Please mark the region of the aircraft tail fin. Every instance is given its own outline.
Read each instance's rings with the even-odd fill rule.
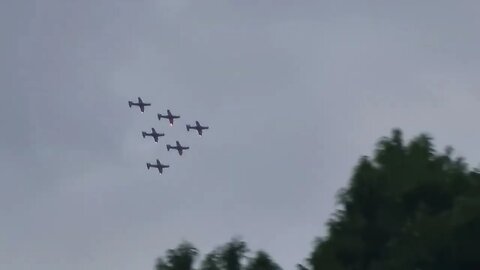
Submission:
[[[187,132],[188,131],[189,131],[191,127],[190,125],[186,125]]]
[[[147,164],[147,169],[150,169],[151,165],[152,164],[147,163],[146,166]]]
[[[159,120],[161,120],[162,116],[161,114],[157,114],[158,121]]]
[[[129,101],[128,104],[130,108],[132,107],[133,103],[132,101]]]
[[[166,148],[167,146],[167,150],[168,152],[171,148],[171,145],[167,144]]]
[[[147,132],[142,132],[143,139],[144,138],[145,138],[147,134],[145,133]]]

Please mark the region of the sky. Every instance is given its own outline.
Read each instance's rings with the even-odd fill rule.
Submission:
[[[480,164],[478,145],[480,102],[480,34],[479,1],[412,0],[400,1],[362,1],[264,0],[260,1],[180,0],[5,0],[0,2],[0,118],[2,130],[0,140],[0,268],[13,270],[90,269],[152,269],[156,258],[185,239],[192,242],[203,255],[235,236],[242,236],[252,251],[266,249],[284,269],[291,269],[309,255],[315,237],[325,235],[325,223],[334,211],[336,191],[348,184],[354,166],[362,155],[371,155],[376,142],[397,127],[402,129],[407,140],[421,133],[430,133],[439,151],[449,144],[474,167]],[[210,127],[202,137],[186,132],[185,125],[197,121]],[[181,116],[173,127],[155,117],[157,113],[165,113],[167,109]],[[176,140],[190,147],[181,158],[164,146]],[[152,104],[143,114],[127,105],[139,96]],[[143,139],[140,132],[153,128],[166,134],[156,145],[151,138]],[[145,163],[157,160],[170,165],[163,175],[147,169]]]

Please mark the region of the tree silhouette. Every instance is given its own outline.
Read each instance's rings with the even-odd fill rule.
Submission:
[[[313,249],[303,264],[297,264],[297,270],[385,270],[425,269],[446,270],[480,270],[480,248],[478,247],[480,238],[480,168],[471,170],[462,157],[453,158],[454,149],[449,146],[442,152],[437,152],[429,135],[421,134],[405,144],[401,130],[393,129],[389,137],[383,137],[377,143],[372,157],[362,156],[355,167],[348,186],[340,190],[337,194],[338,209],[327,222],[327,236],[315,238]],[[246,242],[237,237],[207,254],[201,263],[200,270],[282,270],[265,251],[259,250],[249,259],[244,262],[249,252]],[[158,258],[156,266],[156,270],[191,270],[199,252],[189,242],[184,242],[175,249],[167,251],[165,258]]]
[[[255,255],[248,263],[247,267],[246,265],[246,270],[281,270],[280,266],[277,265],[268,254],[264,251],[260,250]]]
[[[198,250],[190,243],[185,241],[180,244],[177,248],[168,250],[165,258],[158,258],[156,265],[156,270],[193,270],[193,265],[198,254]]]
[[[416,137],[404,146],[402,132],[398,129],[394,129],[390,138],[384,137],[378,142],[373,158],[362,157],[355,169],[349,185],[338,194],[338,201],[341,207],[328,222],[328,236],[316,240],[314,249],[307,260],[312,270],[336,269],[480,269],[480,250],[476,243],[480,238],[480,180],[478,172],[469,170],[467,165],[462,158],[452,158],[453,148],[447,147],[444,153],[437,153],[433,146],[431,137],[425,134]]]
[[[219,270],[223,269],[221,268],[219,255],[217,250],[215,250],[206,255],[202,263],[201,264],[200,270]]]
[[[234,237],[230,241],[223,245],[206,254],[200,264],[199,269],[202,270],[282,270],[278,265],[271,257],[268,253],[262,250],[256,252],[252,258],[245,260],[249,251],[247,244],[238,237]],[[189,242],[182,242],[177,248],[168,250],[165,256],[157,258],[155,269],[158,270],[193,270],[193,265],[198,254],[198,250]]]
[[[246,242],[242,241],[239,237],[236,237],[219,249],[219,259],[220,265],[222,270],[242,270],[242,261],[245,257],[246,253],[249,251]]]

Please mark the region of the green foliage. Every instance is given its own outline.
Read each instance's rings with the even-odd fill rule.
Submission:
[[[165,258],[158,258],[155,269],[158,270],[192,270],[195,260],[198,255],[198,250],[190,243],[185,241],[180,244],[177,248],[168,250]]]
[[[220,258],[218,254],[218,251],[212,251],[212,252],[206,255],[201,265],[200,269],[203,270],[222,270],[220,263]]]
[[[265,251],[258,251],[255,255],[255,257],[251,259],[245,269],[248,270],[281,270],[281,269],[272,259]]]
[[[297,270],[394,270],[417,269],[454,270],[480,270],[480,249],[478,245],[480,238],[480,168],[470,170],[462,158],[452,158],[453,148],[448,146],[443,153],[436,152],[430,136],[423,134],[416,137],[406,144],[400,129],[394,129],[390,137],[381,138],[377,144],[372,158],[363,156],[355,167],[349,185],[338,192],[337,201],[340,207],[327,222],[328,230],[327,236],[315,239],[313,249],[306,261],[306,266],[298,263]],[[244,262],[249,250],[246,243],[238,238],[235,238],[206,255],[200,265],[200,270],[282,270],[265,251],[257,251],[253,257]],[[156,270],[192,270],[198,251],[189,242],[184,242],[175,249],[167,251],[165,258],[158,258]]]
[[[334,269],[357,269],[361,270],[404,269],[480,269],[480,249],[476,246],[480,236],[480,179],[478,171],[470,171],[462,158],[452,159],[453,148],[449,147],[442,153],[437,153],[433,146],[431,137],[423,134],[404,144],[401,130],[394,129],[390,138],[383,138],[379,141],[373,158],[362,157],[355,169],[349,185],[338,194],[338,202],[341,207],[328,222],[329,233],[326,238],[316,241],[314,249],[307,260],[313,270]]]
[[[220,264],[222,270],[242,270],[242,261],[245,257],[245,254],[249,251],[246,243],[238,238],[233,238],[232,240],[220,248],[219,252]]]
[[[265,251],[260,250],[255,253],[253,258],[246,261],[245,260],[249,251],[246,242],[237,237],[230,240],[230,241],[223,245],[206,254],[200,264],[199,270],[282,270]],[[198,250],[191,244],[187,242],[184,242],[176,248],[167,251],[165,257],[161,257],[157,259],[156,270],[194,270],[193,267],[194,262],[198,254]]]

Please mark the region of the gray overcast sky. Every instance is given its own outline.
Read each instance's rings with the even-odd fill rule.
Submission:
[[[409,138],[422,132],[430,133],[440,149],[449,143],[474,167],[480,160],[478,142],[480,106],[480,35],[480,3],[476,1],[326,1],[100,0],[2,0],[0,4],[0,77],[2,133],[0,137],[0,269],[49,269],[152,269],[155,258],[185,239],[193,242],[204,253],[238,235],[242,235],[252,249],[264,248],[286,269],[290,269],[309,254],[313,237],[325,234],[324,224],[333,211],[335,192],[347,183],[354,165],[361,155],[371,154],[375,142],[396,127],[401,127]],[[183,116],[173,128],[156,119],[156,113],[168,109]],[[197,120],[211,127],[202,138],[186,132],[184,124]],[[166,152],[164,144],[178,140],[192,148],[182,157]],[[153,127],[167,133],[158,145],[142,138],[140,131]],[[143,114],[128,108],[127,102],[140,96],[154,104]],[[157,159],[172,165],[163,176],[146,169],[145,162]]]

